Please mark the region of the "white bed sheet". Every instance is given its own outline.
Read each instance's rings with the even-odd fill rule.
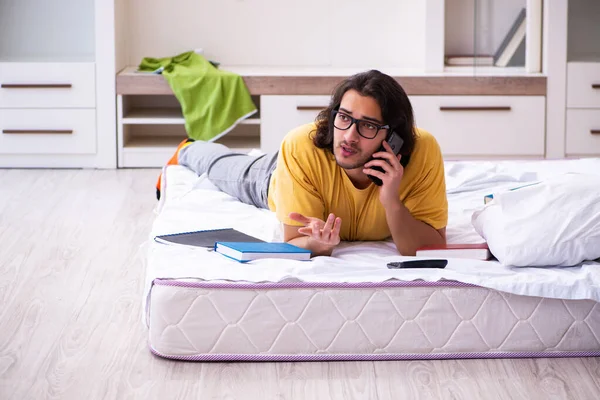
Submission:
[[[154,278],[197,279],[212,281],[224,281],[229,283],[302,281],[311,282],[380,282],[392,279],[433,281],[454,280],[514,294],[565,299],[592,299],[600,302],[600,263],[589,261],[575,267],[555,268],[524,268],[506,267],[495,261],[481,261],[462,259],[451,259],[444,270],[391,270],[386,267],[387,262],[415,258],[399,256],[392,242],[365,242],[343,243],[333,252],[332,257],[316,257],[307,262],[271,259],[242,264],[207,250],[155,243],[152,239],[156,235],[195,230],[231,227],[268,241],[281,240],[280,225],[273,213],[243,204],[218,190],[206,179],[181,166],[169,166],[165,171],[163,197],[157,207],[157,216],[145,247],[147,272],[145,294],[149,293]],[[447,235],[449,243],[478,242],[482,240],[471,225],[471,212],[483,206],[483,196],[494,191],[512,187],[517,183],[536,181],[556,174],[570,172],[600,173],[600,159],[583,159],[579,160],[479,162],[446,162],[446,177],[449,205],[449,220]]]

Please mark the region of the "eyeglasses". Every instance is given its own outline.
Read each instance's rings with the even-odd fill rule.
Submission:
[[[389,129],[390,125],[379,125],[367,120],[357,119],[338,110],[332,110],[331,117],[332,118],[334,127],[341,130],[348,130],[352,125],[356,123],[357,131],[359,135],[367,139],[371,139],[375,138],[380,130],[385,129]]]

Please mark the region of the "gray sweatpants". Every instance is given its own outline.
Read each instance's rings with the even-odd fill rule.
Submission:
[[[268,189],[271,175],[276,168],[277,152],[258,156],[250,156],[246,154],[234,152],[224,145],[210,142],[196,141],[181,150],[178,158],[179,164],[184,165],[200,175],[207,173],[208,178],[217,188],[247,204],[255,205],[256,207],[268,209]]]

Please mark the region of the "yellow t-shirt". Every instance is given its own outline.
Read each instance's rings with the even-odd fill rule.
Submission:
[[[276,212],[277,218],[285,224],[298,226],[300,224],[290,219],[288,214],[295,212],[325,220],[330,212],[342,219],[340,238],[344,241],[383,240],[391,236],[385,215],[385,210],[379,200],[379,187],[373,184],[364,189],[356,189],[344,170],[338,166],[331,151],[315,147],[312,141],[312,135],[317,127],[312,123],[297,128],[287,134],[283,141],[278,155],[277,166],[271,178],[268,194],[268,204],[270,209]],[[443,160],[439,146],[435,138],[428,132],[418,129],[416,143],[405,171],[399,189],[399,198],[415,218],[428,224],[437,230],[446,226],[448,217],[448,206],[447,202]]]

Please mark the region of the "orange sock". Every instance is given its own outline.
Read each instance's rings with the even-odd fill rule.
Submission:
[[[186,138],[178,145],[176,150],[172,157],[169,159],[166,165],[177,165],[179,164],[178,159],[179,154],[182,149],[188,145],[194,142],[194,140],[189,138]],[[160,191],[161,185],[162,173],[161,173],[158,178],[156,185],[156,192],[157,198],[159,201],[161,195]]]

